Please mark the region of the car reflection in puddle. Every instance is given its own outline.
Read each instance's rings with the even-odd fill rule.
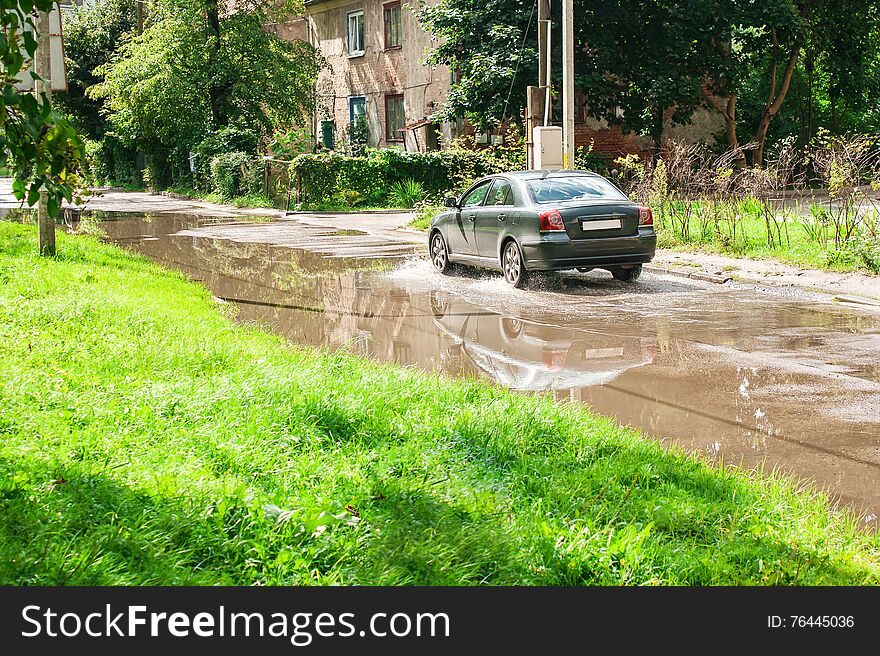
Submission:
[[[448,367],[454,370],[468,369],[468,363],[496,382],[513,389],[523,391],[562,390],[606,384],[627,370],[652,363],[657,347],[656,340],[648,337],[616,336],[591,331],[553,326],[485,311],[441,293],[431,293],[431,308],[436,327],[453,342],[444,355]]]

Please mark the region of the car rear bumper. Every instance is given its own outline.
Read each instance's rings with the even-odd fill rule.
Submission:
[[[656,234],[651,230],[640,229],[638,235],[623,237],[593,238],[589,239],[571,240],[566,234],[552,233],[543,234],[540,239],[520,242],[527,270],[542,271],[641,264],[649,262],[653,259],[656,249]]]

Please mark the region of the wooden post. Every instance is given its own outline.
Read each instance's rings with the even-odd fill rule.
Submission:
[[[534,128],[542,125],[544,110],[544,89],[534,86],[527,87],[527,98],[526,119],[527,141],[528,170],[532,170],[535,168],[534,147]]]
[[[562,37],[563,53],[563,88],[562,92],[563,104],[563,167],[567,169],[575,169],[574,101],[574,46],[573,17],[573,0],[563,0],[563,33]]]
[[[35,80],[34,85],[35,94],[39,100],[40,94],[45,94],[47,101],[51,101],[51,69],[50,58],[51,54],[50,43],[50,22],[48,13],[40,11],[37,15],[36,25],[37,35],[37,48],[35,54],[35,71],[41,79]],[[40,191],[37,211],[38,223],[38,247],[40,255],[49,256],[54,256],[56,252],[55,230],[54,217],[49,216],[48,207],[48,195],[46,191]]]

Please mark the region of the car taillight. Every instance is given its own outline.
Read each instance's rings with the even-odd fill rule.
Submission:
[[[564,368],[567,351],[550,351],[544,350],[542,353],[542,360],[545,367],[550,370],[557,371]]]
[[[539,214],[539,226],[540,231],[563,231],[565,230],[563,218],[558,210],[554,209]]]
[[[652,212],[650,208],[646,206],[638,206],[639,216],[638,225],[642,226],[645,225],[653,225],[653,219]]]

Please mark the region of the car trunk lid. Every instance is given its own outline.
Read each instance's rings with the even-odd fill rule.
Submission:
[[[631,236],[638,234],[639,211],[636,204],[629,202],[610,203],[606,202],[599,203],[579,203],[567,205],[559,205],[558,209],[563,218],[567,234],[572,239],[595,239],[607,237]]]

